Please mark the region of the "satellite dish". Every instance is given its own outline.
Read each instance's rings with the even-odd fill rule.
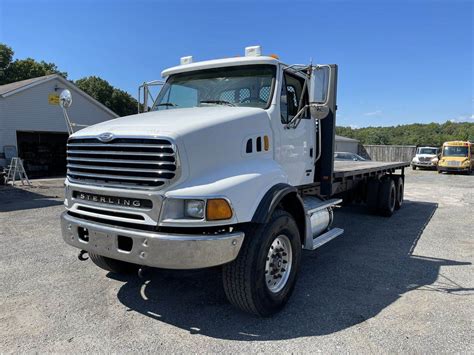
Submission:
[[[72,103],[72,96],[71,92],[67,89],[64,89],[61,93],[59,99],[59,103],[61,107],[65,109],[70,107]]]

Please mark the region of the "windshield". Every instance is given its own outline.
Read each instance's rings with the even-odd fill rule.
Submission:
[[[238,106],[264,108],[268,108],[271,101],[271,95],[276,73],[276,66],[270,65],[252,65],[250,66],[224,67],[171,75],[162,89],[154,105],[153,110],[161,110],[202,106],[217,105]]]
[[[419,154],[436,155],[437,153],[437,149],[435,148],[419,148],[418,153]]]
[[[445,146],[443,150],[443,156],[448,157],[448,156],[457,157],[466,157],[468,154],[468,147],[466,146]]]

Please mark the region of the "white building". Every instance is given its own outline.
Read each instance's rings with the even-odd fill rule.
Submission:
[[[338,152],[348,152],[358,154],[358,151],[359,141],[355,139],[345,137],[336,135],[335,140],[335,151]]]
[[[74,102],[67,112],[74,123],[84,125],[91,125],[118,117],[115,113],[94,99],[67,80],[56,74],[21,81],[0,86],[0,167],[6,165],[6,157],[16,154],[24,160],[25,169],[32,176],[56,176],[65,174],[66,154],[67,128],[62,110],[58,104],[59,95],[63,89],[70,89]]]

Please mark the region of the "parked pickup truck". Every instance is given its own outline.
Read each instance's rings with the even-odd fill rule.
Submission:
[[[261,55],[261,47],[247,47],[244,57],[195,62],[189,57],[183,57],[181,65],[164,70],[162,74],[166,81],[148,112],[116,119],[83,129],[71,135],[67,145],[66,211],[61,215],[62,232],[65,242],[87,253],[96,265],[113,273],[131,272],[142,266],[173,269],[221,268],[223,287],[230,302],[241,310],[261,316],[272,315],[284,306],[294,289],[301,261],[302,249],[314,250],[343,233],[342,229],[333,226],[333,208],[342,202],[341,196],[365,200],[371,212],[390,217],[403,203],[404,169],[410,162],[388,163],[365,161],[334,162],[337,65],[287,65],[275,57]]]

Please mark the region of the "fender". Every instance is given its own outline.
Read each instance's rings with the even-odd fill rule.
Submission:
[[[306,222],[304,204],[295,187],[284,183],[279,183],[270,188],[261,201],[253,216],[252,221],[254,223],[267,223],[270,219],[274,211],[280,203],[283,200],[291,194],[294,195],[291,200],[296,202],[296,206],[289,212],[294,216],[300,231],[300,236],[304,242],[306,231]]]

